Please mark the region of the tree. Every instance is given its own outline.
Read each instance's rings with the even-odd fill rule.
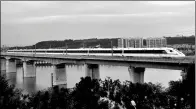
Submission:
[[[175,102],[176,103],[176,107],[179,109],[185,109],[183,108],[193,109],[195,106],[195,97],[194,99],[195,93],[195,67],[194,65],[190,65],[187,69],[186,75],[187,75],[184,80],[172,81],[169,82],[169,88],[167,90],[168,95],[172,96],[174,98],[172,102]]]
[[[98,93],[99,91],[100,86],[98,80],[94,80],[93,78],[93,80],[89,77],[85,77],[87,78],[81,78],[81,81],[78,83],[77,83],[75,88],[72,93],[73,98],[74,96],[75,105],[74,107],[78,109],[78,108],[83,109],[90,109],[94,108],[94,109],[98,108],[98,103],[99,97],[100,97]]]
[[[5,76],[0,76],[0,109],[15,109],[20,108],[23,101],[20,100],[21,96],[21,91],[17,89],[15,89],[13,85],[9,85],[8,82],[5,78]],[[25,108],[24,106],[23,108]]]

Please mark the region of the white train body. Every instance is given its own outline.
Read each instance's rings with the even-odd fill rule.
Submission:
[[[6,52],[10,53],[14,53],[29,54],[51,54],[74,55],[86,55],[103,56],[133,56],[150,57],[184,57],[185,55],[181,52],[175,49],[171,48],[112,48],[114,49],[108,48],[82,48],[80,49],[35,49],[37,50],[33,49],[13,50],[9,50]]]

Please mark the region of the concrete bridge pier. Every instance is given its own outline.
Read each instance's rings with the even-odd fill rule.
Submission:
[[[185,80],[187,76],[187,69],[185,69],[181,71],[181,74],[182,80]]]
[[[23,61],[23,77],[36,77],[36,69],[35,62],[31,61]]]
[[[144,83],[144,74],[145,68],[141,67],[135,67],[129,66],[128,70],[130,75],[130,78],[131,82],[136,83]]]
[[[186,78],[190,78],[188,79],[192,78],[194,81],[195,73],[195,66],[193,65],[188,66],[190,67],[184,68],[185,69],[181,71],[182,80],[186,80]]]
[[[67,87],[67,78],[66,69],[66,65],[64,64],[56,64],[58,65],[53,65],[52,68],[53,68],[52,77],[52,85],[57,85],[61,87]]]
[[[6,60],[5,59],[1,59],[1,64],[0,62],[1,66],[1,71],[6,71]]]
[[[11,57],[6,57],[6,73],[15,72],[16,72],[16,61],[15,60],[10,58]]]
[[[100,79],[99,65],[97,64],[87,64],[85,65],[86,69],[85,67],[86,72],[85,70],[85,76],[88,76],[92,78],[93,79]]]

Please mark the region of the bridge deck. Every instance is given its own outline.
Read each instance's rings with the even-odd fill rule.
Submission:
[[[20,57],[37,58],[45,58],[49,59],[47,58],[56,59],[67,59],[71,60],[69,59],[80,60],[92,60],[109,61],[122,61],[127,62],[129,61],[134,62],[132,61],[137,62],[147,62],[164,63],[172,63],[193,64],[195,63],[195,57],[191,56],[190,58],[190,56],[182,57],[175,57],[169,58],[171,57],[166,58],[165,56],[165,58],[161,57],[130,57],[114,56],[95,56],[89,55],[91,56],[83,55],[60,55],[44,54],[23,54],[7,53],[1,53],[1,57],[9,56],[12,57]]]

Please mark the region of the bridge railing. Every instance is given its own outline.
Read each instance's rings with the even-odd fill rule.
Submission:
[[[195,61],[195,57],[138,57],[116,56],[95,56],[89,55],[91,56],[85,55],[66,55],[60,54],[56,55],[52,54],[32,54],[16,53],[2,53],[1,55],[17,56],[32,57],[46,57],[55,58],[74,59],[83,59],[100,60],[108,60],[121,61],[125,60],[123,61],[143,61],[148,62],[146,61],[151,62],[172,62],[170,63],[174,62],[177,63],[175,62],[181,63],[186,62],[184,63],[188,62],[186,61],[194,63]]]

